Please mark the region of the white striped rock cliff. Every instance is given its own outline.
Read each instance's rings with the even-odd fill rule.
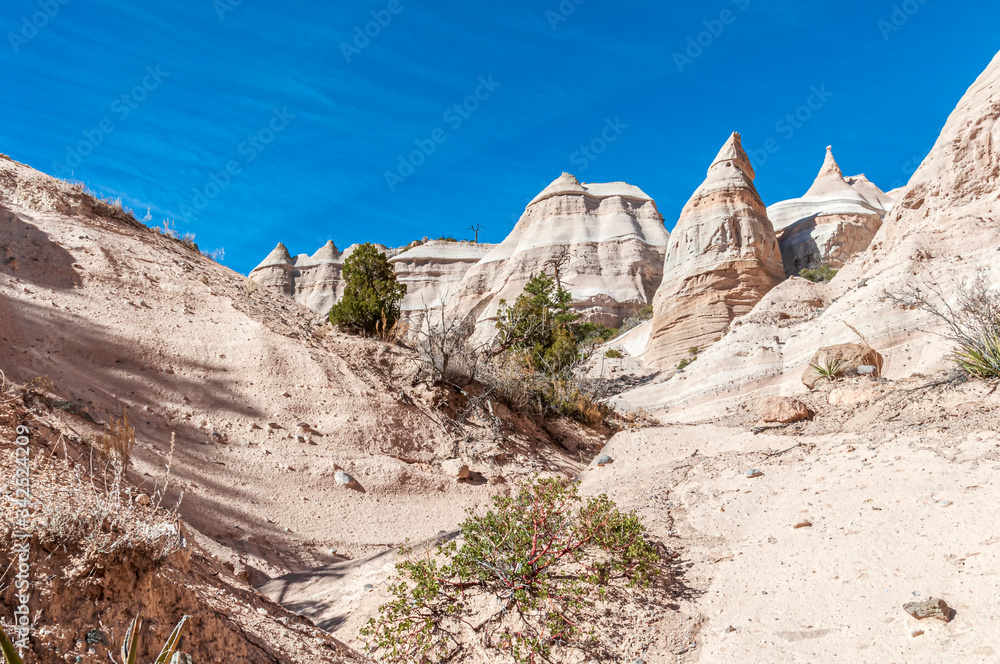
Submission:
[[[558,262],[560,283],[572,294],[574,310],[589,320],[616,327],[628,316],[650,303],[662,277],[663,260],[669,236],[655,202],[637,187],[624,183],[584,184],[565,172],[531,201],[508,237],[488,253],[468,273],[452,302],[457,312],[475,315],[483,335],[489,332],[501,300],[513,301],[533,275],[544,272],[552,276]]]

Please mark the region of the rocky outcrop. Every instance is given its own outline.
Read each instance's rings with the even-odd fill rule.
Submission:
[[[940,334],[944,324],[926,312],[892,305],[884,296],[914,286],[931,285],[953,301],[961,283],[983,276],[994,288],[1000,288],[1000,137],[1000,53],[967,92],[949,118],[934,147],[905,188],[867,250],[848,263],[832,283],[818,284],[791,278],[772,290],[750,314],[736,322],[724,340],[705,351],[685,373],[661,382],[654,381],[620,396],[622,407],[643,408],[662,419],[671,411],[693,420],[729,401],[744,400],[747,394],[795,394],[807,390],[799,379],[819,347],[857,341],[856,328],[869,345],[885,355],[884,377],[894,380],[951,369],[952,344]]]
[[[664,255],[669,235],[654,201],[637,187],[624,183],[586,184],[565,173],[531,201],[508,237],[488,253],[468,273],[452,301],[457,311],[475,316],[481,331],[490,330],[501,300],[513,301],[533,275],[541,273],[554,274],[557,267],[560,283],[572,294],[574,310],[589,320],[613,326],[650,302],[661,280]]]
[[[876,378],[880,376],[884,363],[882,355],[870,347],[862,344],[854,343],[844,343],[819,349],[810,360],[809,365],[803,372],[802,379],[803,384],[811,390],[815,388],[817,384],[826,379],[833,380],[837,378],[861,375],[868,375]],[[866,374],[862,373],[862,367],[869,367],[872,371]]]
[[[251,280],[264,287],[291,297],[318,313],[326,315],[343,294],[342,271],[344,262],[359,245],[352,245],[341,253],[333,242],[329,242],[312,255],[302,254],[292,257],[282,242],[249,274]],[[375,245],[389,257],[396,252],[380,245]]]
[[[656,294],[650,340],[645,356],[646,362],[662,368],[672,368],[695,347],[702,349],[720,339],[734,319],[750,311],[784,276],[778,244],[764,205],[753,183],[755,174],[741,143],[739,134],[733,133],[711,165],[707,178],[684,207],[670,240],[665,263],[663,282]]]
[[[458,291],[467,272],[497,245],[466,242],[438,241],[427,242],[399,252],[390,260],[399,281],[407,286],[407,291],[401,306],[403,312],[419,313],[427,309],[436,309],[446,302]]]
[[[866,250],[882,224],[882,220],[892,208],[893,200],[863,175],[845,178],[832,153],[832,148],[828,147],[824,163],[814,183],[803,197],[777,203],[768,208],[768,214],[777,235],[786,272],[789,276],[798,274],[801,270],[825,264],[839,269],[852,257]]]

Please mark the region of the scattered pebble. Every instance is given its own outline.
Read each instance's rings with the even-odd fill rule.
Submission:
[[[813,525],[810,521],[806,520],[802,520],[793,527],[796,529],[811,527]]]
[[[951,621],[951,609],[944,600],[940,599],[930,598],[926,600],[918,602],[910,602],[903,605],[904,610],[916,619],[921,620],[928,618],[935,618],[943,621],[947,623]]]
[[[601,467],[605,466],[609,464],[613,463],[613,459],[606,454],[601,454],[597,460],[597,465]]]
[[[731,625],[726,627],[723,631],[728,634],[733,632],[737,629]]]
[[[747,478],[756,478],[764,475],[760,470],[756,469],[749,469],[745,471],[745,473]]]
[[[347,473],[343,471],[337,471],[335,475],[335,480],[338,485],[345,486],[349,486],[355,482],[354,478]]]
[[[926,633],[922,630],[917,629],[919,630],[913,630],[911,634],[913,638],[914,637],[918,637]]]

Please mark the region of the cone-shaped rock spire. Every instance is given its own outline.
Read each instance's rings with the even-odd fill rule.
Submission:
[[[654,317],[646,358],[651,364],[672,369],[696,347],[702,349],[719,339],[735,318],[746,313],[784,277],[778,244],[764,205],[753,184],[754,171],[742,147],[739,134],[734,133],[725,144],[708,171],[708,176],[686,205],[670,238],[662,283],[654,299]]]

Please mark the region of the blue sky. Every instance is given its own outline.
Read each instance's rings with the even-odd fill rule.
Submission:
[[[805,193],[831,143],[845,173],[864,172],[885,190],[903,184],[929,150],[956,102],[999,49],[1000,4],[953,0],[843,0],[837,3],[749,0],[712,0],[696,3],[583,0],[431,3],[427,0],[345,0],[335,3],[247,0],[7,0],[0,15],[4,37],[0,50],[0,151],[45,172],[83,181],[95,190],[122,197],[141,217],[149,207],[155,223],[169,217],[205,249],[226,248],[226,264],[246,274],[281,239],[293,253],[313,252],[330,238],[340,247],[367,240],[397,246],[425,236],[470,237],[469,225],[482,224],[486,241],[501,241],[532,197],[565,170],[585,181],[628,180],[654,197],[670,228],[730,131],[739,130],[758,172],[757,186],[767,204]]]

